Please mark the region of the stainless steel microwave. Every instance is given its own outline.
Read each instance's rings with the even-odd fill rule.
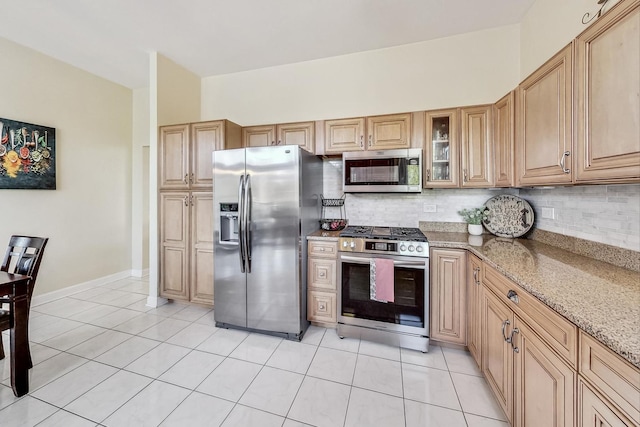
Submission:
[[[396,150],[353,152],[343,153],[343,192],[395,192],[418,193],[422,191],[422,149],[398,149]]]

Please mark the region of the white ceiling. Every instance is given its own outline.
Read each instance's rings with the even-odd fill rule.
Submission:
[[[130,88],[148,86],[149,52],[157,51],[202,77],[236,72],[412,43],[511,24],[518,23],[535,0],[0,0],[0,36],[28,47]]]

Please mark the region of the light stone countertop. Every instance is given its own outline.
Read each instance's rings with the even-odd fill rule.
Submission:
[[[499,271],[535,297],[640,369],[640,273],[570,252],[541,242],[524,239],[506,239],[487,234],[472,237],[468,233],[423,231],[431,248],[455,248],[468,250]],[[329,232],[320,230],[308,236],[307,240],[338,240],[339,231]]]
[[[491,235],[471,236],[466,233],[424,231],[431,248],[452,248],[467,249],[512,280],[518,285],[635,366],[640,368],[640,273],[570,252],[533,240],[499,238]]]

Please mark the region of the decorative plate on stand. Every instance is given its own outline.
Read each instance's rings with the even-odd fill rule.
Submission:
[[[487,230],[496,236],[514,238],[522,236],[530,230],[534,222],[534,212],[530,204],[525,200],[517,196],[509,195],[498,195],[488,200],[484,206],[487,210],[487,218],[483,220],[483,224]]]

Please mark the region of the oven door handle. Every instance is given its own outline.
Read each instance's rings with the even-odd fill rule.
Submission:
[[[420,269],[426,269],[426,261],[404,261],[394,260],[394,266],[402,267],[406,267]],[[345,255],[341,255],[339,260],[344,261],[353,262],[363,264],[369,264],[370,260],[375,257],[354,257]]]

